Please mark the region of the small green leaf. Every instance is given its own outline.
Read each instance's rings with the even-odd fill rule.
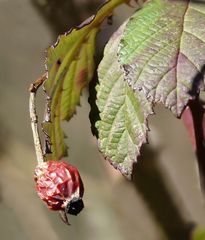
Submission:
[[[45,84],[45,89],[47,93],[51,98],[50,109],[47,109],[47,112],[50,112],[50,119],[45,119],[44,129],[50,137],[52,154],[46,158],[59,159],[67,155],[67,148],[64,142],[64,136],[63,131],[61,128],[61,120],[68,120],[72,117],[76,110],[76,106],[80,103],[80,95],[84,87],[86,87],[93,76],[94,68],[94,61],[93,59],[95,51],[95,39],[97,34],[100,29],[100,25],[105,18],[110,15],[115,7],[123,3],[130,2],[127,0],[110,0],[105,3],[98,11],[96,15],[91,17],[79,26],[60,36],[55,44],[47,49],[46,67],[48,74],[48,78]]]
[[[52,150],[52,154],[47,154],[47,156],[46,156],[48,160],[51,159],[59,159],[54,156],[67,156],[67,148],[68,148],[65,143],[64,138],[66,137],[61,127],[61,122],[59,117],[55,117],[52,122],[52,124],[48,123],[44,123],[43,128],[44,126],[44,131],[46,131],[46,133],[49,133],[50,140],[52,144],[51,146]]]
[[[137,94],[129,87],[127,82],[124,81],[123,74],[120,68],[117,57],[117,51],[123,28],[122,26],[112,37],[105,48],[104,56],[99,66],[98,71],[99,85],[97,85],[97,104],[100,114],[100,119],[96,124],[99,135],[99,147],[106,159],[108,159],[114,167],[118,169],[126,176],[130,178],[132,173],[133,163],[136,161],[139,154],[141,145],[147,141],[147,116],[153,112],[150,104],[142,94]]]
[[[94,64],[93,60],[94,54],[95,38],[99,28],[93,28],[85,35],[83,27],[82,32],[73,30],[74,32],[60,38],[58,45],[54,48],[48,48],[48,59],[47,63],[48,69],[48,79],[46,82],[45,87],[48,95],[52,97],[51,104],[51,123],[49,127],[47,125],[47,132],[49,135],[52,143],[51,147],[52,151],[52,159],[59,159],[67,154],[67,148],[64,142],[64,135],[60,124],[61,120],[69,120],[75,112],[76,106],[79,104],[81,91],[89,82],[91,80],[94,69]],[[71,49],[68,49],[69,45]]]
[[[151,0],[143,8],[135,13],[129,20],[127,24],[122,38],[120,43],[119,54],[119,59],[124,71],[125,78],[131,87],[137,92],[142,91],[150,102],[161,102],[167,106],[178,118],[189,100],[198,93],[200,89],[204,89],[204,82],[205,50],[205,4],[187,0],[182,1],[162,0]]]

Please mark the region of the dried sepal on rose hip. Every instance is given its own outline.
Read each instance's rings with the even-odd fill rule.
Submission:
[[[39,196],[47,205],[49,209],[59,211],[62,219],[65,223],[69,224],[66,214],[77,215],[84,207],[82,198],[84,193],[84,189],[82,181],[79,173],[77,169],[73,166],[65,162],[61,161],[55,161],[51,160],[46,162],[41,163],[36,167],[35,172],[36,189]]]

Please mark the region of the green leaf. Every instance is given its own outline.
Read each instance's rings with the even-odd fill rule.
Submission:
[[[67,154],[67,148],[64,142],[64,134],[60,124],[60,120],[69,120],[75,112],[76,106],[79,104],[81,91],[89,82],[91,80],[94,69],[94,65],[93,58],[94,54],[95,38],[99,28],[93,28],[86,37],[84,35],[79,33],[79,37],[71,34],[67,36],[63,36],[56,48],[52,49],[52,46],[48,51],[48,60],[47,64],[48,68],[48,79],[46,82],[45,87],[48,94],[52,98],[51,103],[51,124],[47,124],[46,130],[50,137],[52,144],[51,148],[52,150],[52,159],[59,159]],[[81,35],[84,36],[83,41],[80,39]],[[70,45],[70,49],[66,48]],[[61,56],[58,58],[55,56]]]
[[[95,39],[97,34],[100,29],[100,26],[103,20],[110,15],[115,7],[121,4],[130,1],[126,0],[109,0],[99,10],[96,15],[91,17],[79,26],[60,36],[55,44],[47,49],[46,67],[48,74],[48,78],[45,84],[45,89],[48,95],[51,99],[50,105],[47,109],[47,113],[50,112],[50,118],[47,118],[49,114],[46,114],[44,129],[49,136],[52,144],[51,147],[52,154],[47,156],[46,158],[59,159],[67,155],[67,148],[64,142],[64,134],[61,125],[61,120],[69,120],[76,111],[76,107],[80,101],[80,95],[84,87],[86,87],[93,76],[94,68],[94,61],[93,59],[95,51]]]
[[[97,85],[97,104],[100,114],[100,119],[96,124],[99,135],[99,147],[106,159],[108,159],[114,167],[118,169],[126,176],[130,178],[132,173],[133,163],[136,161],[139,154],[141,145],[147,141],[147,116],[153,112],[151,106],[142,93],[137,94],[129,87],[127,82],[124,81],[123,74],[120,68],[117,57],[117,51],[123,28],[122,26],[112,37],[105,48],[103,59],[100,64],[98,70],[99,85]]]
[[[131,87],[137,92],[143,92],[150,102],[161,102],[173,112],[179,118],[187,103],[192,97],[198,93],[200,89],[204,89],[205,44],[205,4],[187,0],[182,1],[162,0],[151,0],[142,9],[138,11],[131,17],[126,25],[125,31],[120,43],[119,52],[119,61],[123,68],[125,78]]]

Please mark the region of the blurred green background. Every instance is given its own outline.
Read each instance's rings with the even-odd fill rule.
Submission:
[[[205,226],[205,206],[198,179],[198,171],[195,158],[186,132],[182,122],[174,118],[169,111],[159,106],[155,109],[158,114],[150,117],[150,147],[144,150],[144,157],[136,166],[134,184],[123,177],[106,162],[98,151],[96,138],[92,136],[88,117],[90,108],[87,102],[88,92],[84,91],[81,104],[71,122],[64,124],[69,150],[69,156],[68,160],[79,168],[85,187],[85,210],[77,217],[69,217],[72,226],[68,227],[58,218],[58,213],[49,211],[36,195],[33,178],[33,173],[36,163],[28,110],[29,84],[44,73],[44,50],[57,39],[58,34],[75,25],[79,24],[94,12],[102,1],[92,0],[48,0],[49,4],[44,0],[0,0],[0,101],[1,105],[0,112],[1,133],[0,144],[0,240],[46,240],[70,239],[81,240],[162,240],[170,239],[174,240],[193,223]],[[121,6],[114,12],[113,25],[109,26],[105,21],[98,39],[98,53],[102,52],[102,47],[110,35],[135,9],[127,6]],[[42,91],[38,91],[38,110],[42,114],[44,106],[44,99]]]

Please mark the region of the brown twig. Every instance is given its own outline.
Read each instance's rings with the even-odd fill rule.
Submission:
[[[44,75],[31,84],[29,89],[30,93],[29,105],[29,109],[31,121],[31,126],[33,134],[34,144],[37,157],[37,160],[39,164],[43,162],[44,162],[44,158],[43,154],[42,147],[39,134],[38,125],[38,117],[36,111],[36,93],[38,89],[43,83],[47,78],[45,73]]]

